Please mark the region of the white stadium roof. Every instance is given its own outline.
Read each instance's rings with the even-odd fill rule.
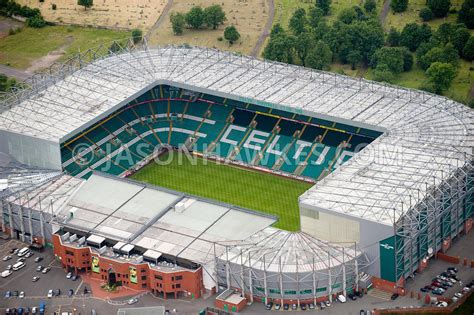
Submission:
[[[298,113],[385,132],[361,152],[318,183],[300,197],[300,204],[306,206],[391,225],[401,217],[411,205],[416,205],[427,195],[432,186],[437,186],[457,169],[471,163],[474,144],[474,112],[463,105],[442,97],[423,92],[380,84],[374,82],[236,55],[211,49],[168,47],[167,48],[135,50],[97,60],[70,74],[53,76],[38,83],[33,91],[20,93],[4,104],[4,109],[0,116],[0,129],[56,142],[60,142],[126,103],[156,84],[169,84],[265,106],[281,106]]]

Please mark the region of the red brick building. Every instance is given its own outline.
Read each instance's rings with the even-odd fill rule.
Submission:
[[[154,264],[144,261],[140,262],[136,259],[111,257],[106,253],[100,254],[94,247],[80,245],[76,243],[63,243],[59,234],[53,235],[54,253],[56,258],[61,262],[64,269],[78,274],[87,273],[93,278],[111,284],[121,285],[138,290],[149,289],[156,295],[166,298],[171,297],[177,298],[181,296],[188,296],[194,298],[200,297],[203,291],[202,270],[201,266],[195,269],[187,268],[178,265],[173,267],[160,264]]]

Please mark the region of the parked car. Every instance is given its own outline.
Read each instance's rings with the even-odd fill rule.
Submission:
[[[461,292],[457,292],[453,295],[456,297],[461,298],[463,294]]]
[[[39,256],[37,256],[34,261],[36,262],[34,263],[38,263],[43,260],[43,258]]]
[[[440,301],[436,303],[436,306],[439,307],[447,307],[448,305],[448,303],[444,301]]]
[[[53,291],[51,288],[48,292],[47,296],[48,298],[52,298],[53,296]]]
[[[37,314],[38,313],[38,309],[35,305],[33,308],[32,306],[31,313],[33,314]]]
[[[281,304],[277,303],[275,305],[275,310],[280,310],[281,308]]]
[[[74,293],[73,289],[69,289],[68,292],[68,296],[71,297],[75,294]]]
[[[331,302],[329,300],[325,302],[326,306],[329,307],[331,306]]]
[[[273,306],[273,302],[270,302],[265,305],[266,310],[271,310]]]
[[[460,299],[454,296],[451,298],[451,299],[453,303],[458,301]]]
[[[32,278],[32,282],[36,282],[41,278],[39,276],[35,276]]]
[[[7,261],[11,259],[13,257],[9,255],[6,256],[2,258],[4,259],[1,260],[6,261]]]
[[[437,295],[441,295],[446,291],[442,290],[444,289],[439,288],[435,289],[431,291],[433,293],[431,294]]]
[[[26,258],[29,258],[34,255],[34,253],[30,251],[26,254],[25,255],[24,257]]]
[[[297,304],[292,304],[291,307],[292,310],[297,310]]]
[[[2,272],[1,275],[2,278],[5,278],[11,275],[12,274],[12,270],[6,270]]]
[[[134,304],[138,302],[138,299],[136,298],[129,298],[131,299],[127,300],[127,304],[130,305]]]
[[[60,296],[61,294],[61,290],[59,289],[55,290],[53,292],[54,297],[55,296]]]
[[[349,295],[348,293],[348,298],[354,301],[357,300],[357,296],[355,294],[351,293]]]
[[[285,304],[287,303],[283,304],[283,309],[285,310],[289,310],[289,304]]]
[[[422,292],[428,292],[432,290],[427,286],[426,286],[422,288],[420,288],[421,293]]]
[[[21,291],[19,295],[19,298],[24,298],[25,296],[25,295],[24,291]]]
[[[43,270],[43,266],[39,265],[36,267],[36,271],[39,272],[41,272]]]
[[[12,270],[12,265],[7,265],[6,268],[6,270]]]
[[[314,310],[315,308],[315,307],[314,303],[310,303],[309,302],[308,307],[310,310]]]
[[[6,298],[10,298],[11,296],[11,291],[6,291],[4,297]]]
[[[392,293],[391,300],[396,300],[399,296],[399,294],[395,293],[393,295]]]
[[[72,281],[76,281],[78,278],[78,276],[77,275],[73,275],[71,278]]]
[[[43,269],[42,272],[44,274],[48,273],[51,269],[50,267],[47,267]]]
[[[12,254],[16,253],[17,250],[18,252],[18,248],[13,247],[15,248],[10,249],[10,254]]]
[[[303,310],[303,311],[307,310],[307,307],[305,303],[301,303],[300,306],[301,310]]]
[[[72,277],[72,273],[70,272],[68,272],[66,276],[67,279],[70,279]]]
[[[324,302],[320,302],[320,306],[321,310],[325,309],[326,308],[326,304]]]
[[[342,303],[345,303],[346,301],[346,297],[343,295],[341,294],[337,296],[338,301]]]

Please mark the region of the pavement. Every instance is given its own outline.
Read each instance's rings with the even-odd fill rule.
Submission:
[[[7,77],[14,78],[18,81],[23,81],[27,79],[32,76],[33,76],[33,73],[13,68],[9,66],[3,65],[0,64],[0,73],[1,73],[7,76]]]

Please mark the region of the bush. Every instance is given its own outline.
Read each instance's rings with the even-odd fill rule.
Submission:
[[[141,30],[139,29],[133,29],[131,34],[133,43],[135,44],[139,43],[142,39],[143,38],[143,34]]]
[[[222,40],[223,42],[223,37],[221,36],[220,36],[216,39],[221,42]]]
[[[84,6],[84,8],[86,11],[88,7],[89,9],[93,4],[93,0],[78,0],[77,4],[81,6]]]
[[[52,10],[56,10],[57,9],[57,5],[56,4],[52,4]]]
[[[46,24],[46,23],[42,16],[33,16],[35,17],[31,17],[27,18],[26,23],[28,27],[37,28],[41,28],[47,25]]]
[[[433,13],[430,8],[426,7],[422,9],[419,14],[419,17],[425,22],[431,21],[434,17]]]
[[[467,42],[466,43],[463,50],[463,56],[466,60],[470,61],[474,60],[474,36],[471,36]]]
[[[391,83],[394,81],[394,77],[393,73],[389,70],[388,66],[384,64],[380,64],[374,69],[373,73],[374,79],[375,81]]]
[[[226,17],[225,13],[220,5],[212,5],[204,9],[204,20],[208,27],[213,27],[211,28],[216,29],[218,26],[223,24],[226,19]]]
[[[190,9],[190,11],[186,13],[185,20],[189,27],[194,29],[198,29],[202,27],[205,21],[204,11],[200,6],[196,6]]]
[[[448,89],[453,81],[457,74],[456,69],[452,65],[447,63],[435,62],[427,69],[426,74],[428,77],[431,84],[433,84],[434,89],[437,94],[441,94],[444,90]]]

